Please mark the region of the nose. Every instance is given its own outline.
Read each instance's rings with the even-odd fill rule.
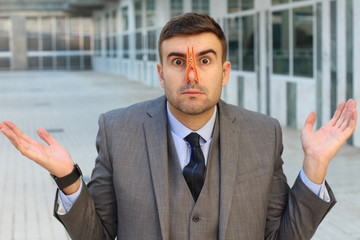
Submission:
[[[186,82],[192,82],[197,81],[198,83],[198,78],[197,80],[195,69],[191,69],[193,68],[189,69],[189,70],[186,77],[187,77]]]
[[[192,82],[199,82],[200,79],[199,78],[198,72],[196,66],[195,67],[189,66],[188,66],[186,70],[186,73],[185,82],[188,83],[191,81]]]

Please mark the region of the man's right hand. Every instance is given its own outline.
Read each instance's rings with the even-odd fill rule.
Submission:
[[[48,144],[46,145],[29,137],[22,132],[15,124],[9,121],[5,121],[2,123],[0,123],[0,130],[21,153],[23,155],[28,158],[32,160],[44,168],[50,173],[59,178],[63,177],[71,173],[74,167],[74,163],[70,155],[66,149],[58,142],[44,129],[39,128],[37,131],[38,136]],[[70,194],[74,192],[79,188],[80,184],[80,179],[72,185],[64,189],[64,194]]]

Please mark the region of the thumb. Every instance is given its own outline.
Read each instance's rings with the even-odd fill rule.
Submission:
[[[313,112],[311,112],[308,116],[305,122],[304,129],[302,130],[310,132],[313,130],[314,124],[316,120],[316,114]]]
[[[56,140],[51,136],[49,132],[42,128],[38,128],[40,129],[37,129],[37,133],[39,137],[49,145],[50,145],[56,142]]]

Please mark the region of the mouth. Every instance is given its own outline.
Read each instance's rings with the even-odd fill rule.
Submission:
[[[191,89],[183,91],[180,93],[183,95],[192,96],[196,96],[203,95],[204,93],[204,92],[197,90],[189,90]]]

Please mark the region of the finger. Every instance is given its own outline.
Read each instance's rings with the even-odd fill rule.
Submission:
[[[309,132],[313,131],[313,129],[316,119],[316,114],[313,112],[311,112],[308,116],[305,122],[304,129],[302,129]]]
[[[332,125],[330,126],[335,126],[337,123],[346,104],[346,102],[344,101],[340,103],[337,108],[334,114],[332,119],[328,122]]]
[[[17,149],[19,144],[17,136],[5,125],[5,124],[1,123],[0,126],[1,131],[9,140]]]
[[[15,124],[10,121],[4,121],[5,126],[12,131],[14,135],[15,135],[19,138],[28,143],[30,143],[34,140],[29,137],[20,130]]]
[[[350,132],[350,136],[355,130],[357,122],[357,118],[358,114],[356,109],[354,109],[353,114],[352,112],[351,118],[348,125],[345,130],[345,131]],[[355,106],[356,108],[356,104],[355,102]]]
[[[18,137],[11,129],[6,126],[8,125],[3,125],[2,129],[1,127],[1,132],[7,137],[16,149],[24,155],[26,156],[26,155],[28,151],[29,143]]]
[[[49,132],[42,128],[39,128],[37,131],[38,136],[49,145],[56,143],[56,140],[51,136]]]
[[[349,124],[350,120],[351,120],[354,113],[355,110],[356,112],[356,102],[353,100],[351,99],[347,101],[343,111],[342,112],[340,117],[336,125],[340,130],[344,130]]]

